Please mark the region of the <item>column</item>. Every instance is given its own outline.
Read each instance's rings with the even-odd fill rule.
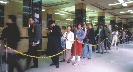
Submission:
[[[4,5],[0,5],[0,27],[4,27]]]
[[[122,28],[122,20],[117,20],[118,30],[119,32]]]
[[[111,29],[114,30],[116,29],[116,25],[115,27],[116,23],[116,17],[110,17],[110,21]]]
[[[28,20],[28,19],[32,14],[32,0],[23,0],[23,27],[29,27]]]
[[[48,9],[46,10],[47,14],[47,26],[48,30],[50,26],[49,20],[52,20],[52,10],[50,9]]]
[[[101,24],[105,24],[105,13],[103,12],[98,12],[98,26]]]
[[[86,24],[86,4],[82,3],[77,3],[79,4],[75,4],[75,17],[74,24],[77,25],[79,23],[81,23],[83,27],[84,24]]]

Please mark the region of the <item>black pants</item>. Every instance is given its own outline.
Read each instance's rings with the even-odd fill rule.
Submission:
[[[8,72],[14,72],[14,68],[17,68],[17,71],[20,72],[24,72],[18,61],[16,54],[12,54],[8,53],[7,62],[9,67],[8,68]]]
[[[51,58],[53,63],[54,63],[54,64],[59,66],[59,56],[56,56]]]
[[[39,56],[39,52],[37,50],[39,49],[40,45],[32,46],[31,44],[29,47],[28,54],[34,56]],[[31,57],[27,57],[27,62],[26,60],[27,69],[30,65],[30,63],[32,58]],[[34,66],[38,66],[38,58],[33,58],[33,60]]]

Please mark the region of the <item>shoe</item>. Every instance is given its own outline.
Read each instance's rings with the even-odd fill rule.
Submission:
[[[52,66],[56,64],[52,63],[49,65]]]
[[[59,68],[59,65],[56,65],[56,68]]]
[[[59,62],[65,62],[65,59],[64,59]]]
[[[95,53],[99,53],[101,52],[97,52]]]
[[[100,53],[103,54],[103,52]]]
[[[88,60],[90,59],[92,58],[88,58]]]
[[[29,68],[37,68],[39,67],[34,65]]]
[[[86,58],[84,57],[79,57],[82,58]]]
[[[73,56],[71,60],[71,61],[75,61],[75,56]]]
[[[79,55],[77,61],[80,61],[80,57]]]

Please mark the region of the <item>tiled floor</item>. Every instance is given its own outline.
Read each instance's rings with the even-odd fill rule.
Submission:
[[[72,63],[68,64],[66,62],[64,63],[60,63],[60,68],[56,69],[58,68],[55,68],[55,66],[49,66],[50,62],[51,64],[51,59],[39,59],[39,68],[35,69],[30,69],[24,72],[133,72],[133,43],[128,44],[124,45],[124,47],[121,45],[119,45],[119,49],[121,50],[116,50],[116,48],[114,47],[112,47],[112,50],[107,51],[110,53],[101,54],[93,53],[93,58],[90,60],[85,59],[81,59],[81,61],[80,61],[78,66],[73,66]],[[21,62],[23,65],[23,67],[25,62],[23,59]],[[5,65],[3,65],[3,72],[5,69]]]

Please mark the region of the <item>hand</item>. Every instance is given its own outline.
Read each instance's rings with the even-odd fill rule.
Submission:
[[[37,44],[38,43],[33,43],[32,47],[33,46],[36,46]]]

